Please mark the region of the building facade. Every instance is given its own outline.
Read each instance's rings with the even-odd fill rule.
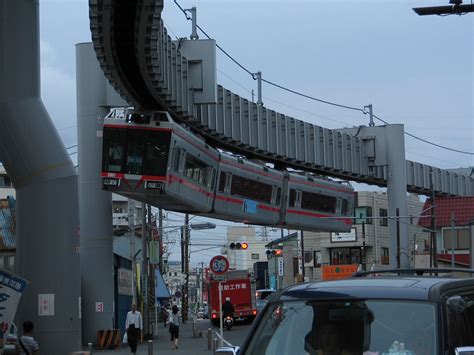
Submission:
[[[388,197],[386,193],[372,192],[358,192],[356,200],[357,204],[356,211],[363,209],[366,215],[365,223],[354,224],[350,233],[318,233],[304,232],[304,254],[305,281],[320,280],[322,276],[321,265],[340,265],[359,264],[361,269],[388,268],[390,263],[389,256],[389,240],[388,219],[395,216],[388,216]],[[410,257],[412,265],[416,265],[417,260],[422,261],[428,252],[428,242],[429,234],[418,226],[419,217],[423,209],[423,204],[417,195],[409,194],[407,198],[408,215],[400,219],[400,223],[408,223],[409,250],[401,250],[400,253],[407,253]]]

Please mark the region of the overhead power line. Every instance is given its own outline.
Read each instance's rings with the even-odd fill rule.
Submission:
[[[325,104],[345,109],[361,112],[365,114],[369,113],[364,108],[361,108],[345,105],[314,97],[297,91],[284,86],[262,78],[262,81],[280,89],[305,98]],[[405,134],[424,143],[443,149],[461,154],[474,155],[474,152],[470,152],[456,149],[441,145],[422,138],[405,131]],[[239,67],[251,76],[254,80],[258,80],[256,74],[248,69],[226,51],[216,42],[216,46],[219,50]],[[191,17],[187,14],[186,10],[181,7],[177,0],[174,0],[174,2],[184,14],[187,20],[191,20]],[[195,26],[209,39],[212,38],[198,25]],[[372,116],[389,126],[391,124],[375,115]]]

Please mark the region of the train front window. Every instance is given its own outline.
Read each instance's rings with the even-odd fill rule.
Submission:
[[[165,176],[167,171],[168,159],[171,137],[171,132],[149,131],[144,145],[145,157],[142,174],[144,175],[161,176]]]
[[[145,140],[144,137],[144,131],[129,130],[128,135],[127,155],[126,160],[125,173],[129,174],[138,175],[142,175],[142,167],[144,147]]]
[[[103,149],[102,170],[105,172],[122,172],[123,168],[124,160],[124,155],[126,139],[126,131],[123,129],[112,128],[108,127],[104,127],[103,142]]]

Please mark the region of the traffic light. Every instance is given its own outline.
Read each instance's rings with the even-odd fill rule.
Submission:
[[[283,252],[282,249],[271,249],[273,250],[268,250],[266,251],[267,257],[268,258],[282,256]]]
[[[244,250],[248,249],[249,246],[248,243],[244,242],[239,242],[235,243],[233,242],[229,244],[229,248],[232,250]]]

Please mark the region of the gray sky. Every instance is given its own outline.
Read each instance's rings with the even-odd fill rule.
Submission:
[[[445,146],[470,152],[474,152],[474,104],[473,85],[474,79],[473,60],[474,38],[473,14],[462,16],[417,16],[412,10],[412,6],[445,5],[449,0],[387,1],[315,0],[270,1],[230,0],[199,1],[179,0],[183,8],[198,6],[198,23],[221,46],[250,71],[262,70],[264,78],[308,95],[346,105],[358,107],[373,103],[375,114],[392,123],[404,123],[406,131]],[[42,91],[43,99],[66,146],[76,145],[75,62],[75,43],[90,41],[87,0],[40,0],[41,23]],[[329,106],[295,96],[264,84],[263,93],[265,107],[329,128],[368,124],[368,117],[358,113]],[[407,159],[446,168],[474,165],[474,156],[460,154],[437,148],[406,137]],[[218,82],[239,95],[250,99],[249,91],[256,88],[256,82],[218,51]],[[172,0],[165,0],[164,20],[171,36],[188,37],[192,27]],[[223,234],[217,230],[211,233]]]

